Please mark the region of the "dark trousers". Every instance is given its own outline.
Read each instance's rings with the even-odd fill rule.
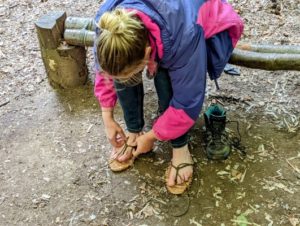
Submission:
[[[144,89],[142,83],[132,86],[125,85],[116,81],[115,82],[115,86],[120,104],[123,110],[125,122],[129,132],[136,133],[141,132],[145,124],[144,120],[143,107]],[[154,78],[154,83],[158,96],[159,112],[162,113],[169,107],[169,104],[173,94],[170,78],[166,69],[159,68],[155,77]],[[177,148],[182,147],[187,144],[188,138],[188,131],[187,133],[171,141],[172,148]]]

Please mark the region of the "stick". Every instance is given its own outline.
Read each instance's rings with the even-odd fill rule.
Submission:
[[[252,222],[237,220],[231,220],[232,222],[240,224],[252,225],[256,226],[260,226],[261,225]]]
[[[291,164],[287,158],[286,161],[296,172],[300,174],[300,170],[296,167]]]
[[[0,104],[0,107],[2,107],[8,104],[9,103],[11,102],[8,100]]]

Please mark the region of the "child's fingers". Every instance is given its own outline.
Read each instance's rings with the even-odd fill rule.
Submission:
[[[125,134],[122,128],[119,128],[118,131],[117,130],[119,137],[120,135],[121,140],[125,141],[127,139]]]
[[[116,133],[109,139],[111,144],[115,147],[118,148],[122,146],[123,145],[124,145],[125,140],[117,133]]]
[[[118,139],[115,143],[115,147],[119,148],[123,146],[125,142],[123,141],[125,140],[119,140],[118,142]]]
[[[142,153],[140,151],[138,147],[137,149],[133,150],[132,155],[135,157],[139,157],[137,156]]]
[[[119,147],[120,146],[118,140],[116,138],[113,138],[109,139],[110,142],[113,147]]]

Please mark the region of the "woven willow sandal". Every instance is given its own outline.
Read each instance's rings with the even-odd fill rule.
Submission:
[[[187,180],[189,181],[184,181],[183,179],[179,174],[179,170],[188,166],[193,166],[193,164],[191,163],[182,163],[177,166],[175,166],[171,163],[169,167],[166,169],[165,178],[167,190],[171,193],[177,195],[182,194],[185,192],[192,182],[192,176]],[[173,186],[168,186],[167,184],[170,172],[173,166],[174,169],[175,167],[176,173],[176,177],[174,178],[180,177],[184,182],[181,184],[176,184]]]
[[[131,158],[125,161],[121,162],[117,160],[118,157],[122,155],[127,151],[129,151],[132,153],[137,147],[138,146],[128,145],[127,142],[126,142],[120,152],[117,153],[112,155],[110,158],[109,162],[109,166],[112,171],[117,172],[123,171],[127,169],[133,165],[135,159],[133,155],[132,156]],[[127,149],[130,148],[130,150]]]

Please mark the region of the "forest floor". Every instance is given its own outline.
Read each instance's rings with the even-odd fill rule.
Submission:
[[[122,173],[112,173],[106,165],[111,148],[105,136],[98,103],[93,95],[93,59],[90,48],[88,53],[89,79],[87,85],[71,90],[58,90],[51,87],[48,83],[40,52],[34,25],[38,18],[50,11],[62,10],[71,16],[92,17],[98,9],[99,1],[86,0],[78,1],[67,0],[29,1],[0,0],[0,7],[0,198],[0,225],[144,225],[185,225],[219,225],[288,225],[295,226],[300,224],[300,72],[288,71],[278,71],[274,72],[240,67],[241,75],[233,77],[224,74],[220,80],[221,91],[216,91],[213,83],[208,82],[207,95],[204,110],[211,98],[217,98],[225,104],[229,120],[238,120],[243,144],[246,148],[246,158],[235,150],[227,160],[220,162],[210,161],[205,157],[202,130],[203,120],[201,116],[191,134],[191,151],[196,162],[193,185],[185,195],[175,196],[168,194],[165,187],[164,174],[169,162],[171,149],[168,143],[157,143],[153,153],[138,158],[132,168]],[[231,1],[244,20],[245,30],[242,40],[246,42],[259,43],[300,45],[300,2],[296,0],[281,1],[277,0],[239,1]],[[150,128],[151,122],[156,115],[157,100],[152,81],[145,80],[145,118],[148,123],[145,129]],[[115,118],[123,125],[122,112],[118,105]],[[236,129],[234,124],[229,124],[228,128],[236,134]]]

